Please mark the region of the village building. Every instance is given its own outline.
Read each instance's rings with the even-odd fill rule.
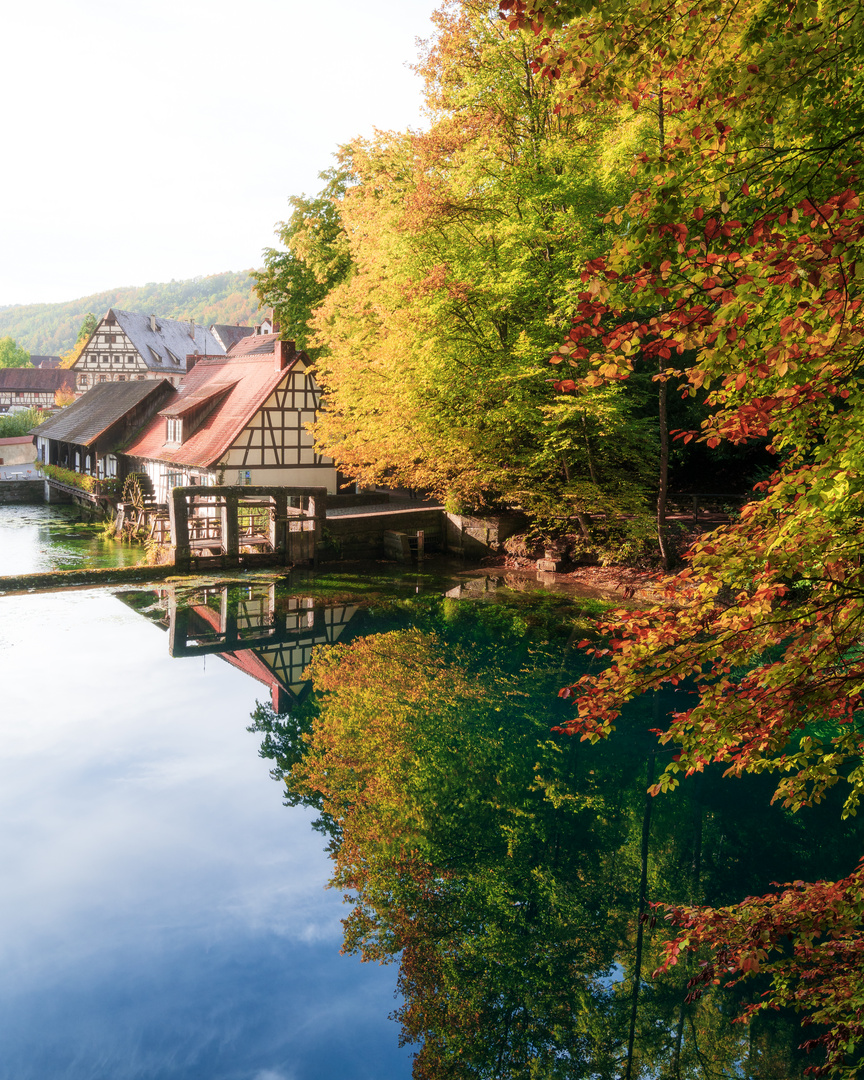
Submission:
[[[195,485],[292,486],[317,487],[336,492],[336,472],[332,460],[316,452],[308,425],[314,421],[321,393],[309,369],[309,356],[274,334],[252,334],[237,343],[228,355],[190,357],[191,370],[146,429],[126,446],[127,470],[145,473],[150,478],[157,503],[165,503],[172,487]]]
[[[31,354],[30,358],[30,362],[34,368],[49,369],[55,369],[59,368],[62,361],[61,356],[47,355],[39,355]]]
[[[83,392],[101,383],[166,379],[175,386],[187,372],[187,357],[194,354],[223,355],[226,350],[208,329],[191,321],[182,321],[110,309],[99,323],[73,366],[79,391]]]
[[[98,384],[72,404],[30,432],[36,443],[36,460],[44,464],[54,465],[102,480],[122,477],[119,451],[176,392],[168,380],[147,380],[140,382]]]
[[[254,326],[212,324],[209,328],[210,332],[227,353],[231,348],[245,337],[252,335],[257,331]]]
[[[0,368],[0,412],[18,411],[31,408],[53,409],[58,403],[62,403],[76,394],[76,379],[71,371],[65,370],[34,368]]]

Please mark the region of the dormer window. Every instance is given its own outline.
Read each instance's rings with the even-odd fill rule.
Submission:
[[[148,346],[153,362],[161,365],[163,362],[163,358],[152,347]]]
[[[182,441],[182,419],[176,418],[167,418],[167,437],[166,442],[180,444]]]
[[[167,349],[168,355],[173,364],[178,367],[182,366],[177,356],[169,349]]]

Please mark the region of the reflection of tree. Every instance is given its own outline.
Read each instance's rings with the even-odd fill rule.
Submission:
[[[310,669],[317,693],[287,717],[259,707],[254,728],[266,734],[263,750],[287,779],[288,800],[317,806],[334,861],[333,883],[347,892],[352,910],[345,922],[345,948],[369,960],[399,961],[397,1016],[406,1042],[422,1044],[415,1066],[416,1077],[608,1078],[635,1077],[778,1080],[802,1075],[793,1024],[783,1016],[767,1017],[747,1028],[729,1024],[735,1003],[727,992],[686,1003],[684,983],[697,967],[652,982],[648,976],[659,964],[664,930],[646,925],[632,1055],[628,1051],[639,921],[646,778],[655,715],[632,713],[619,743],[592,746],[549,732],[560,717],[557,690],[561,650],[531,628],[532,615],[502,607],[421,601],[388,624],[402,627],[317,651]],[[652,803],[645,885],[649,900],[691,901],[739,898],[784,875],[809,846],[813,862],[830,863],[849,838],[838,837],[832,819],[823,844],[777,807],[765,811],[761,777],[731,785],[710,771]]]

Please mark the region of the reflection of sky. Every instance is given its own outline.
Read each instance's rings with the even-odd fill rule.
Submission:
[[[0,762],[0,1010],[0,1078],[199,1080],[327,1080],[340,1075],[395,1079],[410,1075],[410,1053],[397,1049],[397,1028],[388,1020],[396,972],[339,957],[341,904],[338,894],[323,890],[329,863],[303,809],[286,809],[245,724],[263,688],[215,657],[173,661],[167,654],[167,635],[105,592],[70,592],[0,598],[0,691],[2,698],[3,751]]]

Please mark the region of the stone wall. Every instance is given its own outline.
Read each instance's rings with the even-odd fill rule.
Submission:
[[[449,553],[470,559],[480,559],[500,552],[504,541],[509,537],[524,530],[527,526],[527,518],[522,513],[511,512],[481,517],[477,516],[446,513],[446,546]]]
[[[425,549],[427,554],[445,553],[472,560],[479,560],[501,552],[503,541],[526,527],[526,517],[518,513],[507,513],[485,517],[451,514],[439,509],[420,508],[366,515],[344,515],[327,519],[325,541],[318,555],[324,561],[385,558],[384,532],[415,534],[419,529],[425,533]]]
[[[7,504],[41,504],[45,502],[45,481],[41,479],[15,481],[7,480],[0,481],[0,503]]]
[[[324,543],[319,550],[319,558],[323,561],[378,559],[384,557],[384,532],[391,531],[413,534],[422,529],[426,536],[426,552],[442,552],[445,546],[443,521],[444,513],[441,509],[418,508],[378,514],[343,515],[327,519]]]

